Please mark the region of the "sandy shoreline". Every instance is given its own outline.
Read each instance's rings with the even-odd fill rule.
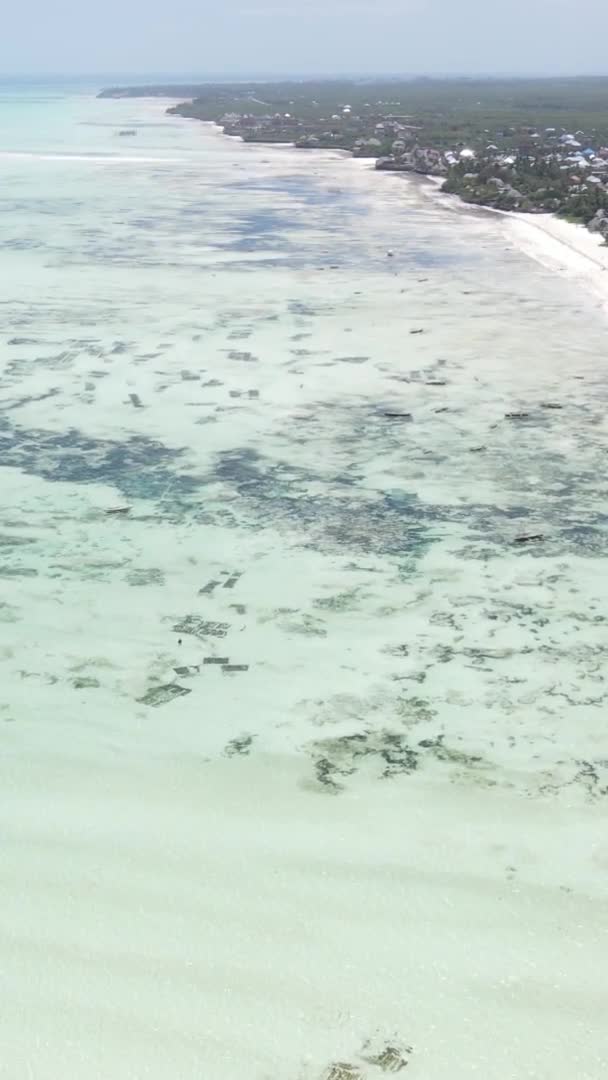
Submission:
[[[456,196],[444,195],[441,191],[442,178],[419,174],[383,172],[380,176],[415,182],[427,181],[429,194],[445,205],[449,199],[462,211],[491,213],[502,219],[508,239],[527,255],[548,269],[556,271],[577,281],[597,296],[603,307],[608,308],[608,245],[604,245],[600,236],[592,233],[584,226],[571,223],[552,214],[522,214],[501,211],[466,203]],[[357,169],[379,178],[371,159],[354,157],[348,150],[325,150],[322,152],[349,161]],[[200,121],[209,131],[214,129],[224,138],[242,142],[241,136],[228,136],[222,126],[214,121]],[[262,144],[265,149],[293,149],[296,153],[309,155],[310,151],[297,151],[293,144],[285,143],[277,144]]]
[[[584,226],[571,223],[552,215],[514,215],[504,215],[506,229],[509,236],[523,251],[546,267],[571,278],[597,296],[604,308],[608,308],[608,246],[604,246],[599,236],[588,231]]]
[[[608,245],[604,244],[600,235],[591,232],[584,226],[567,221],[553,214],[527,214],[502,211],[463,202],[457,196],[443,195],[440,188],[442,178],[428,177],[432,184],[431,194],[445,203],[448,199],[461,210],[469,210],[474,213],[481,211],[495,215],[501,219],[507,238],[528,256],[547,268],[574,279],[595,294],[602,303],[602,307],[608,308],[608,278],[605,273],[608,269]]]
[[[429,196],[445,207],[451,206],[460,213],[468,212],[473,215],[490,214],[500,219],[507,238],[529,257],[547,268],[575,280],[601,300],[601,306],[608,309],[608,245],[604,245],[601,236],[590,232],[585,226],[572,223],[552,214],[527,214],[502,211],[467,203],[458,197],[441,192],[442,178],[408,173],[382,173],[381,176],[397,178],[423,187]],[[377,177],[376,169],[366,159],[359,159],[347,155],[354,166]]]

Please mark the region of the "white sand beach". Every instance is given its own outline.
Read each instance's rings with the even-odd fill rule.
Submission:
[[[569,222],[553,214],[521,214],[484,208],[481,212],[495,215],[502,220],[508,239],[519,247],[522,251],[548,269],[558,272],[572,279],[599,299],[605,308],[608,304],[608,281],[605,276],[608,266],[608,247],[599,234],[590,232],[585,226]],[[428,177],[433,186],[432,196],[457,209],[465,209],[472,214],[480,212],[475,207],[468,206],[456,197],[442,194],[440,190],[442,179],[437,177]]]
[[[601,1080],[608,1066],[605,1004],[608,984],[606,685],[608,582],[605,572],[606,319],[574,263],[575,255],[550,222],[451,212],[412,184],[345,166],[341,156],[244,145],[208,127],[166,118],[157,103],[67,101],[50,132],[45,112],[35,133],[19,130],[7,151],[79,153],[83,161],[6,159],[0,244],[5,296],[1,347],[0,776],[0,1079],[22,1080],[377,1080],[394,1071],[417,1080]],[[121,152],[115,129],[138,126],[127,160],[107,168],[96,158]]]
[[[582,225],[577,225],[550,214],[535,215],[508,215],[507,233],[524,251],[547,267],[567,276],[598,297],[604,307],[608,307],[608,247],[599,235],[592,233]]]

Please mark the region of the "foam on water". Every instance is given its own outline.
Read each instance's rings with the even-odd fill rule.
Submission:
[[[58,1076],[317,1080],[331,1060],[352,1059],[363,1077],[379,1075],[362,1050],[377,1028],[407,1040],[425,1078],[533,1076],[593,1076],[605,1050],[585,1026],[594,992],[572,946],[558,973],[548,970],[559,929],[579,918],[564,890],[585,889],[581,939],[592,949],[599,933],[594,856],[553,848],[547,821],[595,846],[608,780],[604,738],[606,623],[604,468],[606,427],[605,322],[587,297],[516,251],[500,221],[431,200],[420,185],[372,172],[335,154],[243,145],[206,126],[164,117],[162,103],[104,101],[76,94],[30,104],[30,122],[0,120],[0,270],[3,282],[0,400],[1,528],[0,672],[9,852],[4,910],[11,1008],[5,1013],[11,1075]],[[24,1052],[24,1015],[43,1001],[40,1040]],[[558,1039],[553,1020],[562,992],[569,996],[569,1020]],[[534,972],[524,964],[526,919],[533,929]],[[117,131],[135,128],[128,155],[117,154]],[[493,919],[505,919],[505,940],[494,941]],[[478,1010],[490,1037],[468,1028]],[[47,1004],[51,981],[62,1018]],[[493,1055],[492,1024],[504,1043]],[[90,994],[90,1016],[76,1001]]]
[[[24,160],[46,162],[56,161],[61,162],[66,162],[100,164],[132,164],[136,163],[145,164],[166,164],[171,165],[180,163],[180,159],[170,158],[120,155],[109,152],[105,154],[89,154],[69,153],[62,154],[40,153],[21,151],[2,151],[0,155],[0,160]]]

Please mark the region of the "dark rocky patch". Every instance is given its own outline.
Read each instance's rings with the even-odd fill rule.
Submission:
[[[289,313],[300,316],[314,317],[319,313],[318,309],[309,304],[299,301],[291,300],[288,304]]]
[[[65,481],[73,483],[101,483],[115,487],[125,496],[156,500],[170,488],[174,501],[199,489],[200,479],[181,474],[176,471],[184,450],[169,449],[162,444],[146,437],[132,437],[122,442],[92,438],[72,428],[60,433],[37,429],[25,429],[10,426],[5,416],[0,421],[0,465],[16,468],[50,481]]]
[[[150,688],[138,701],[143,704],[158,707],[167,703],[178,697],[184,696],[192,692],[188,689],[177,684],[166,684]]]
[[[228,359],[241,362],[253,363],[257,362],[257,358],[251,352],[231,350],[228,353]]]
[[[517,544],[526,544],[530,543],[543,541],[545,539],[544,534],[540,533],[535,533],[533,534],[526,534],[515,537],[514,542]]]
[[[100,688],[100,681],[94,677],[88,676],[81,676],[75,678],[72,682],[73,687],[77,689]]]
[[[28,395],[20,398],[14,401],[9,401],[1,406],[2,411],[6,411],[15,410],[26,405],[56,397],[59,393],[58,388],[52,388],[48,391],[37,395]]]
[[[225,580],[223,584],[223,588],[233,589],[237,583],[240,579],[242,575],[241,573],[237,573],[232,575]]]
[[[203,640],[209,637],[225,637],[230,627],[227,623],[209,621],[205,620],[198,616],[189,615],[183,618],[172,626],[173,632],[191,635]]]
[[[25,537],[16,535],[6,534],[0,534],[0,548],[10,548],[30,545],[37,542],[34,538]]]
[[[408,746],[407,737],[399,733],[366,731],[348,736],[319,740],[311,747],[317,780],[330,791],[336,793],[344,788],[339,779],[355,774],[363,759],[372,756],[380,760],[382,777],[386,778],[399,773],[410,773],[418,767],[419,753]]]
[[[409,1063],[413,1051],[412,1047],[395,1038],[389,1041],[376,1037],[365,1042],[360,1055],[362,1060],[378,1068],[385,1073],[396,1073],[402,1071]]]
[[[387,779],[403,774],[410,774],[419,768],[425,758],[433,758],[443,763],[466,770],[468,774],[488,768],[489,763],[480,756],[466,753],[446,744],[444,734],[420,740],[416,745],[411,745],[408,733],[383,730],[372,730],[368,728],[351,735],[320,739],[309,745],[308,749],[313,761],[316,779],[329,792],[335,794],[344,789],[344,780],[358,771],[367,760],[379,779]],[[433,709],[411,710],[411,704],[416,698],[405,703],[404,717],[417,722],[430,720],[434,714]]]
[[[127,575],[127,583],[131,586],[164,585],[165,581],[165,576],[162,570],[155,568],[133,568]]]
[[[240,497],[240,509],[254,526],[290,527],[299,534],[303,545],[323,550],[345,550],[350,553],[386,555],[423,554],[434,540],[429,527],[437,515],[410,493],[399,491],[381,495],[347,498],[323,477],[294,465],[271,461],[249,448],[219,453],[209,479],[212,483],[222,482]],[[311,480],[324,480],[328,490],[326,495],[309,496],[308,490]]]
[[[357,608],[359,600],[359,589],[355,588],[329,597],[316,598],[313,602],[314,607],[322,610],[341,611],[349,611]]]
[[[228,757],[239,756],[245,756],[249,754],[256,736],[249,734],[245,734],[229,741],[224,750],[224,755]]]
[[[13,567],[7,566],[0,566],[0,577],[7,578],[32,578],[38,576],[38,570],[31,567],[17,566]]]
[[[211,580],[199,590],[199,595],[212,595],[215,589],[221,583],[217,580]]]
[[[178,676],[183,677],[193,677],[200,674],[200,665],[191,665],[189,666],[180,666],[173,669]]]

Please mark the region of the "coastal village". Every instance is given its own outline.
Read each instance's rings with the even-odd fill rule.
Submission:
[[[179,99],[168,111],[172,114],[219,124],[226,133],[250,142],[289,144],[303,150],[342,149],[360,158],[374,159],[377,170],[442,177],[443,189],[467,202],[506,211],[530,213],[556,213],[570,221],[582,223],[608,240],[608,79],[482,80],[419,79],[397,81],[336,80],[191,86],[147,86],[106,89],[100,96],[111,97],[155,95]]]
[[[338,113],[314,123],[285,114],[255,116],[235,113],[224,114],[218,121],[228,134],[239,135],[248,141],[292,142],[300,150],[348,146],[355,157],[375,158],[377,170],[420,174],[445,178],[444,190],[457,194],[466,201],[499,209],[526,212],[560,212],[584,223],[608,240],[608,145],[598,145],[593,133],[549,127],[539,131],[532,128],[485,130],[467,144],[460,140],[445,146],[423,145],[424,126],[416,123],[415,116],[371,113],[354,114],[351,105],[345,104]]]

